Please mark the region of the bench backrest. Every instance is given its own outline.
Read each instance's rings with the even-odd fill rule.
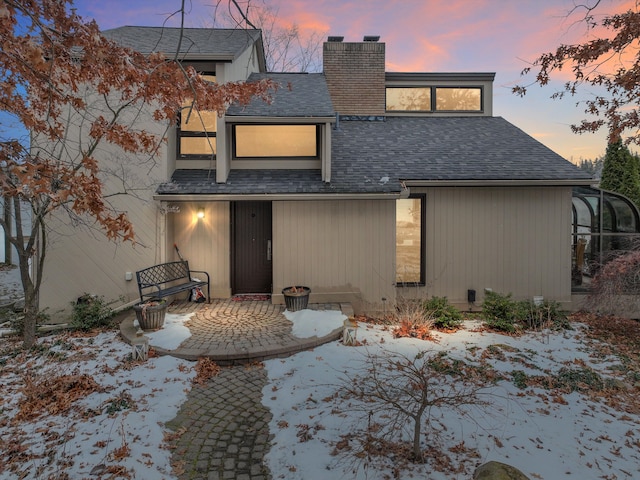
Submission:
[[[138,283],[141,287],[166,283],[186,278],[189,279],[189,270],[188,261],[176,261],[157,265],[136,272],[137,280]]]

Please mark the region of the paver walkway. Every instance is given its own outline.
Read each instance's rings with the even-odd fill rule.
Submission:
[[[324,336],[301,339],[292,334],[292,323],[283,316],[284,306],[274,305],[269,301],[257,301],[212,300],[211,304],[197,304],[189,302],[179,302],[170,306],[169,313],[195,313],[185,324],[192,334],[176,350],[166,351],[156,346],[158,353],[195,360],[201,357],[209,357],[223,366],[221,372],[202,386],[194,386],[175,418],[166,425],[180,435],[174,442],[175,449],[172,459],[181,480],[271,480],[271,475],[262,461],[269,448],[269,431],[270,411],[262,405],[262,391],[267,382],[266,370],[257,362],[265,359],[285,356],[335,340],[341,336],[342,327]],[[319,310],[340,310],[347,316],[354,314],[349,304],[312,304],[309,308]],[[134,314],[121,323],[121,333],[128,342],[135,336]]]
[[[175,419],[167,423],[168,427],[177,432],[183,432],[175,444],[172,462],[178,468],[180,480],[211,480],[226,479],[249,480],[267,480],[273,478],[263,463],[263,458],[269,447],[269,432],[268,425],[271,418],[271,412],[261,404],[262,390],[268,380],[264,366],[246,366],[223,367],[219,375],[210,379],[206,385],[193,387]]]

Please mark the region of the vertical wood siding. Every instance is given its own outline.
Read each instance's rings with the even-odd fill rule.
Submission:
[[[137,244],[109,242],[99,230],[89,230],[86,226],[69,226],[67,217],[52,218],[49,224],[51,229],[39,300],[41,308],[46,308],[53,320],[66,320],[72,302],[85,293],[103,296],[107,302],[113,302],[113,307],[136,301],[138,297],[138,291],[135,279],[135,271],[159,262],[162,250],[164,218],[154,203],[146,202],[133,198],[116,198],[111,201],[119,210],[127,212],[134,226]],[[125,272],[132,272],[134,278],[130,281],[125,280]]]
[[[485,287],[500,293],[512,293],[514,298],[530,298],[536,294],[559,301],[570,301],[570,259],[571,191],[569,187],[526,188],[432,188],[420,190],[427,194],[426,219],[426,254],[427,282],[425,296],[446,296],[454,303],[466,303],[467,289],[476,289],[478,304],[482,301]]]
[[[293,284],[310,286],[318,298],[340,298],[340,294],[347,292],[357,292],[356,299],[366,309],[379,308],[383,296],[390,300],[394,298],[395,246],[395,200],[372,200],[344,201],[273,201],[273,231],[274,293],[278,293],[285,287]]]
[[[180,213],[171,215],[170,234],[168,238],[169,247],[168,260],[178,259],[173,244],[177,244],[183,257],[188,260],[191,268],[195,270],[203,270],[209,273],[211,280],[211,293],[213,297],[220,297],[224,298],[230,296],[230,213],[229,202],[190,203],[182,203]],[[197,219],[196,212],[200,207],[204,208],[205,215],[203,219]]]

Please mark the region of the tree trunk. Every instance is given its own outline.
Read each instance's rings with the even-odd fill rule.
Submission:
[[[414,421],[413,450],[414,461],[422,461],[422,453],[420,444],[421,436],[421,424],[424,413],[428,405],[427,386],[423,385],[420,405],[416,413],[412,417]]]
[[[31,295],[25,295],[24,323],[23,324],[23,348],[28,349],[34,346],[36,339],[36,335],[38,310],[35,293],[34,291]]]
[[[3,200],[3,204],[4,210],[3,215],[5,227],[4,228],[4,247],[5,255],[4,262],[8,264],[12,264],[12,250],[13,248],[10,239],[12,233],[11,206],[11,200],[7,195]]]
[[[35,344],[38,312],[37,293],[30,275],[29,268],[29,260],[27,252],[20,252],[19,266],[21,279],[25,298],[23,330],[23,347],[26,349],[30,348]]]
[[[413,447],[413,453],[414,461],[422,461],[421,441],[421,428],[422,416],[425,409],[420,409],[418,414],[414,418],[414,424]]]

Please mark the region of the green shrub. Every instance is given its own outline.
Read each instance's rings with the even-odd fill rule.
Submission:
[[[97,327],[105,326],[113,316],[114,312],[105,301],[103,297],[86,294],[79,298],[77,302],[72,303],[73,308],[71,320],[71,326],[76,329],[87,331]]]
[[[486,291],[484,300],[482,306],[482,315],[487,326],[494,329],[511,333],[515,332],[520,319],[523,317],[522,310],[522,305],[518,302],[511,300],[511,294],[504,295],[491,291]]]
[[[423,302],[423,308],[425,316],[433,318],[435,328],[453,329],[458,328],[462,322],[463,318],[461,312],[449,303],[447,297],[437,297],[437,296]]]
[[[545,328],[564,329],[571,329],[570,323],[557,302],[544,301],[541,305],[536,305],[531,301],[526,300],[520,301],[511,300],[511,294],[504,295],[494,292],[487,292],[482,307],[482,315],[487,326],[494,329],[512,333],[519,329],[536,330]]]
[[[526,389],[528,385],[527,380],[528,380],[528,376],[527,375],[524,371],[520,370],[513,370],[511,373],[512,379],[515,386],[520,389]]]

